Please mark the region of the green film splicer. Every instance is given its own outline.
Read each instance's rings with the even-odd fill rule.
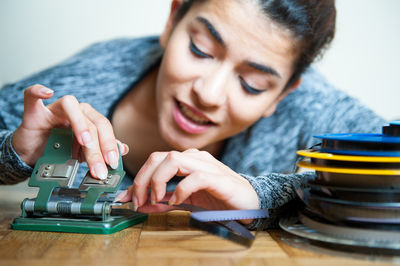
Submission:
[[[113,197],[122,181],[125,176],[120,155],[117,169],[108,169],[107,179],[99,180],[92,177],[89,170],[77,189],[73,187],[80,165],[77,159],[72,159],[73,134],[71,129],[57,129],[52,130],[43,154],[36,163],[29,181],[29,187],[40,187],[36,198],[24,200],[21,205],[22,213],[21,217],[15,219],[11,225],[12,229],[19,230],[65,232],[100,234],[110,234],[146,220],[147,215],[135,212],[129,209],[114,208]]]

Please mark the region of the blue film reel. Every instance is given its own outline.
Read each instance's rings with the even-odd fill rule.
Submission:
[[[400,121],[394,121],[389,123],[389,125],[383,127],[383,134],[367,134],[357,133],[349,134],[345,133],[316,135],[314,137],[322,140],[320,151],[336,154],[364,156],[400,157]]]

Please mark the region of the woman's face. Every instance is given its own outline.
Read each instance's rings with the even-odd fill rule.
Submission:
[[[160,40],[165,52],[157,77],[156,94],[160,132],[163,138],[175,149],[202,148],[210,144],[215,143],[241,132],[262,117],[271,115],[279,102],[290,90],[283,92],[284,87],[293,72],[293,62],[296,56],[295,43],[288,31],[266,17],[258,8],[254,1],[232,1],[210,0],[192,6],[182,20],[175,22],[174,17],[179,1],[174,2],[169,20]]]

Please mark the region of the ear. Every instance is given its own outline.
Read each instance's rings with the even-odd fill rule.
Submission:
[[[299,78],[288,88],[277,97],[272,104],[268,107],[266,111],[264,112],[263,117],[268,117],[272,115],[275,112],[278,105],[280,101],[281,101],[288,95],[298,87],[299,87],[302,81],[301,78]]]
[[[171,3],[170,13],[166,24],[163,31],[160,36],[159,40],[161,47],[165,49],[166,46],[174,28],[178,21],[177,14],[178,11],[182,5],[184,0],[173,0]]]

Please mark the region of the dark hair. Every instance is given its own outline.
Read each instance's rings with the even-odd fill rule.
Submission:
[[[322,54],[334,37],[335,30],[336,10],[334,0],[253,0],[258,4],[261,9],[269,18],[290,30],[297,41],[298,52],[299,54],[294,66],[294,71],[285,88],[290,87],[313,61]],[[181,19],[191,7],[193,3],[200,2],[204,2],[207,0],[185,0],[177,13],[177,19]]]

